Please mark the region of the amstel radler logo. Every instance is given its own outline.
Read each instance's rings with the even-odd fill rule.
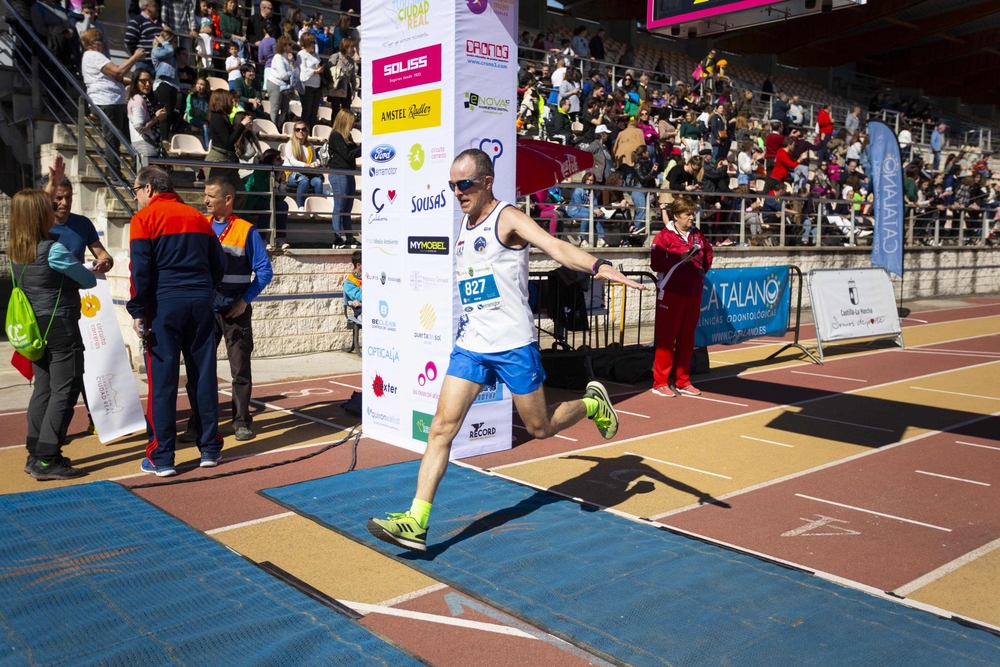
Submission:
[[[441,89],[428,90],[374,101],[372,105],[373,122],[373,134],[378,135],[441,126]]]

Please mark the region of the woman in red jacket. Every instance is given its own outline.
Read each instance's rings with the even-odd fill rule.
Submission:
[[[831,113],[833,108],[833,104],[828,104],[817,112],[817,123],[821,139],[827,139],[834,133],[834,125]]]
[[[785,137],[782,147],[777,152],[774,165],[769,176],[765,183],[763,194],[769,194],[778,186],[784,183],[788,178],[790,173],[797,167],[799,163],[791,158],[788,149],[796,140],[791,137]],[[778,194],[783,194],[783,186],[778,192]]]
[[[700,316],[704,275],[712,266],[712,247],[703,234],[693,226],[697,205],[689,196],[677,195],[669,207],[671,219],[653,240],[651,251],[651,268],[658,273],[658,290],[655,323],[655,345],[653,394],[666,397],[675,397],[678,393],[697,396],[702,393],[691,384],[690,374],[696,327]]]

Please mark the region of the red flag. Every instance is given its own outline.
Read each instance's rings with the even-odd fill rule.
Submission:
[[[28,380],[31,381],[33,378],[33,367],[32,362],[18,352],[14,351],[11,361],[12,366]]]

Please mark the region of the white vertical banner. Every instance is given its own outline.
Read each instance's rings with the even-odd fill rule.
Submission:
[[[454,341],[458,312],[455,306],[454,249],[462,214],[447,185],[452,159],[468,147],[483,148],[493,157],[497,173],[496,196],[513,202],[516,92],[516,3],[496,0],[362,0],[364,58],[362,65],[362,223],[364,283],[363,425],[366,435],[415,451],[423,451]],[[455,441],[451,457],[460,458],[512,447],[510,393],[501,385],[484,388]]]
[[[84,386],[88,405],[100,441],[104,443],[146,429],[145,418],[107,281],[104,276],[98,274],[96,286],[89,290],[80,290],[81,302],[81,315],[79,326],[85,350]]]

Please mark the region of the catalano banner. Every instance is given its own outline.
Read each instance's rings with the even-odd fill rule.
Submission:
[[[80,290],[81,300],[81,315],[79,325],[85,349],[84,385],[88,406],[100,441],[104,443],[146,429],[146,422],[119,324],[106,279],[98,274],[96,287],[89,290]]]
[[[517,3],[512,0],[363,0],[362,123],[362,233],[365,271],[364,282],[363,427],[366,435],[415,451],[424,451],[452,349],[459,315],[453,268],[456,236],[463,216],[447,184],[452,159],[466,148],[482,148],[492,157],[496,173],[494,192],[505,201],[514,201]],[[453,444],[453,459],[512,447],[511,398],[503,384],[484,387]]]
[[[783,336],[787,330],[789,314],[789,266],[775,267],[715,269],[705,274],[701,313],[695,336],[695,346],[704,347],[711,345],[733,345],[749,339],[764,336]]]
[[[873,121],[868,123],[872,174],[872,188],[874,200],[874,233],[872,240],[871,263],[901,277],[903,273],[903,227],[904,213],[903,178],[899,144],[893,131],[884,123]]]

